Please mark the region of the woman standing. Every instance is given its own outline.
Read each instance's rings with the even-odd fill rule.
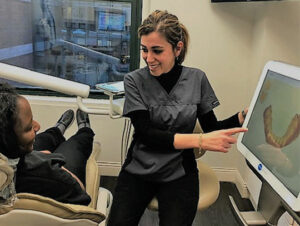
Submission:
[[[241,128],[225,129],[235,127],[240,127],[243,122],[244,118],[241,112],[223,121],[217,121],[212,109],[220,105],[204,72],[198,69],[186,67],[181,65],[185,58],[189,40],[189,36],[185,26],[181,24],[176,16],[164,11],[156,10],[144,20],[138,31],[141,39],[141,46],[142,56],[148,66],[126,75],[124,80],[125,92],[125,102],[123,114],[131,119],[135,132],[126,159],[119,176],[108,226],[133,226],[138,225],[140,219],[151,199],[156,195],[159,205],[159,221],[161,226],[176,226],[191,225],[196,214],[199,195],[199,186],[197,166],[192,148],[199,148],[221,152],[226,152],[237,141],[232,135],[247,130]],[[206,134],[192,134],[197,118]]]

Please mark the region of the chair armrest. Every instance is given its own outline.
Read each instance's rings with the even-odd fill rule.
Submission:
[[[106,221],[109,216],[108,216],[110,211],[113,199],[113,197],[110,191],[104,188],[100,187],[99,190],[99,192],[97,204],[97,211],[101,212],[102,213],[106,216],[106,220],[102,221],[99,225],[100,226],[104,226],[106,225]]]
[[[96,223],[100,223],[105,219],[105,215],[99,212],[92,208],[85,206],[81,205],[67,204],[57,201],[53,199],[34,194],[28,193],[18,193],[17,198],[13,206],[2,206],[0,209],[0,216],[14,210],[29,210],[44,213],[58,217],[64,219],[68,219],[72,220],[77,219],[87,219],[92,221]]]
[[[97,159],[97,157],[101,151],[101,146],[99,142],[94,142],[93,145],[93,149],[91,154],[87,162],[86,167],[86,192],[90,195],[91,199],[91,204],[90,202],[89,207],[96,209],[97,202],[98,196],[98,191],[100,184],[100,174],[96,159]]]

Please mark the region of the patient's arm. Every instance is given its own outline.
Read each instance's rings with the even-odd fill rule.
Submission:
[[[65,168],[66,167],[61,166],[62,169],[66,171],[75,179],[76,179],[76,180],[79,184],[84,191],[85,189],[85,188],[83,184],[79,178],[74,174],[70,171]],[[42,150],[44,151],[39,151],[46,154],[51,154],[51,152],[47,150]]]
[[[61,166],[62,169],[66,171],[70,174],[71,174],[72,177],[76,179],[76,180],[84,191],[85,189],[85,188],[83,184],[77,176],[67,169],[65,167]]]
[[[52,153],[48,150],[43,150],[39,152],[41,152],[46,154],[50,154]]]

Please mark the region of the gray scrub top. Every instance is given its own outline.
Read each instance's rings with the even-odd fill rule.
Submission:
[[[149,111],[150,115],[151,126],[159,129],[176,133],[192,133],[197,119],[197,104],[200,104],[200,111],[204,114],[210,111],[220,104],[204,72],[198,69],[186,67],[182,67],[182,72],[176,84],[168,94],[156,78],[149,73],[148,67],[137,70],[126,75],[124,79],[125,99],[123,114],[125,117],[131,112],[139,110],[145,110]],[[162,148],[154,151],[152,147],[146,146],[138,138],[132,148],[132,159],[129,164],[125,166],[125,170],[131,173],[143,176],[152,181],[163,182],[171,181],[180,178],[186,174],[182,165],[182,150],[166,150]]]

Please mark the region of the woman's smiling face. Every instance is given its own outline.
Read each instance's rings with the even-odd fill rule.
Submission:
[[[145,61],[149,68],[151,74],[155,76],[160,76],[161,74],[169,72],[173,67],[175,63],[175,59],[180,53],[183,43],[179,42],[176,49],[173,49],[171,44],[158,32],[152,32],[147,35],[141,36],[141,45],[142,57]]]

